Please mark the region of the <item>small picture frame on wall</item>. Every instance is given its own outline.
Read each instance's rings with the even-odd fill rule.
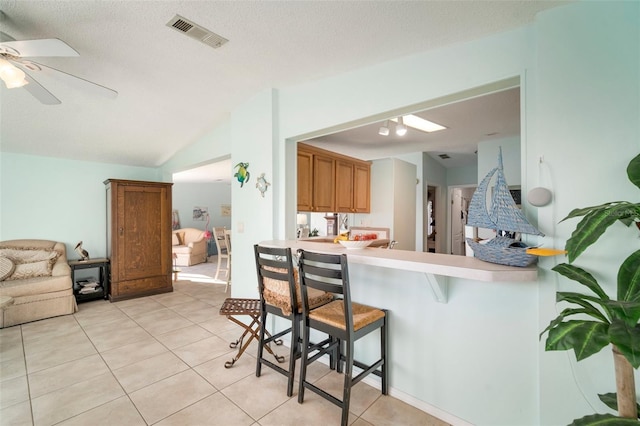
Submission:
[[[196,221],[204,221],[207,219],[208,215],[208,208],[206,207],[197,207],[197,206],[193,208],[193,220]]]
[[[226,204],[222,204],[220,207],[220,215],[223,217],[230,217],[231,215],[231,205]]]

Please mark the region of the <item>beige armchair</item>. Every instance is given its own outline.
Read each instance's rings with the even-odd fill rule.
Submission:
[[[204,231],[193,228],[184,228],[173,231],[172,236],[172,252],[175,256],[175,266],[190,266],[206,262],[207,258],[207,242],[204,236]]]

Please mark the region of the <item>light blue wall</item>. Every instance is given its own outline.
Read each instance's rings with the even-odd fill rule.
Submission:
[[[0,240],[31,238],[59,241],[66,244],[68,258],[73,259],[79,257],[72,251],[78,241],[83,240],[83,248],[87,250],[91,257],[104,257],[106,253],[106,202],[104,181],[109,178],[154,181],[160,180],[158,169],[89,162],[7,153],[0,153],[0,180],[1,196],[0,219]]]
[[[468,166],[455,168],[451,168],[447,169],[446,178],[446,182],[448,186],[455,186],[474,185],[478,185],[477,175],[478,177],[478,168],[477,164]]]
[[[220,207],[224,204],[231,205],[231,187],[229,183],[223,183],[211,182],[209,183],[174,183],[173,188],[173,196],[172,201],[174,210],[178,210],[180,219],[180,225],[183,229],[189,227],[204,230],[207,221],[197,221],[193,220],[193,207],[207,207],[210,216],[209,231],[213,227],[222,227],[231,228],[231,216],[222,216]]]
[[[535,111],[534,120],[527,118],[525,175],[527,187],[543,185],[552,190],[555,199],[552,204],[537,210],[539,227],[547,236],[542,242],[548,247],[562,247],[577,224],[576,220],[561,221],[572,209],[618,200],[638,201],[638,189],[627,180],[625,170],[629,161],[640,152],[640,2],[585,2],[577,5],[555,9],[539,15],[537,20],[535,90],[527,94],[526,111]],[[608,411],[598,399],[596,394],[615,391],[611,351],[607,349],[597,356],[577,363],[572,353],[543,352],[540,343],[540,424],[565,422],[582,414]],[[588,249],[575,263],[592,271],[610,295],[615,296],[615,278],[620,262],[640,246],[637,232],[616,223],[596,245]],[[548,270],[561,258],[545,258],[539,262],[544,275],[539,287],[539,330],[543,329],[564,306],[555,306],[555,290],[578,290],[574,283],[562,279]],[[584,392],[585,398],[576,395],[577,388]]]
[[[521,146],[519,138],[507,138],[483,142],[478,145],[478,151],[477,184],[497,165],[498,156],[501,149],[502,152],[503,167],[505,178],[509,186],[521,186]]]
[[[229,158],[231,153],[230,145],[231,137],[231,129],[230,122],[227,120],[218,126],[210,132],[194,143],[178,152],[160,167],[162,177],[164,181],[171,181],[173,173],[182,171]]]

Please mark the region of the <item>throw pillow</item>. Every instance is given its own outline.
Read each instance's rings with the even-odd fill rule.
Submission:
[[[12,275],[7,278],[6,281],[25,279],[37,277],[47,276],[51,276],[51,264],[47,259],[42,261],[19,264],[15,264],[15,269]]]
[[[185,232],[178,232],[176,234],[178,238],[179,245],[185,245]]]
[[[15,269],[15,265],[13,261],[10,259],[6,257],[0,257],[0,281],[3,281],[9,277],[13,273]]]
[[[6,248],[0,248],[0,256],[9,257],[15,264],[29,263],[47,260],[51,261],[53,265],[61,253],[55,250],[49,249],[21,248],[13,247],[8,247]]]
[[[176,246],[179,245],[179,241],[176,233],[174,233],[176,232],[172,233],[172,246]]]

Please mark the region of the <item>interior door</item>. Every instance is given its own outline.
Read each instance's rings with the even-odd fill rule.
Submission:
[[[453,188],[452,193],[451,223],[452,247],[451,254],[458,255],[465,255],[464,232],[464,227],[466,223],[462,206],[462,193],[460,188]]]

